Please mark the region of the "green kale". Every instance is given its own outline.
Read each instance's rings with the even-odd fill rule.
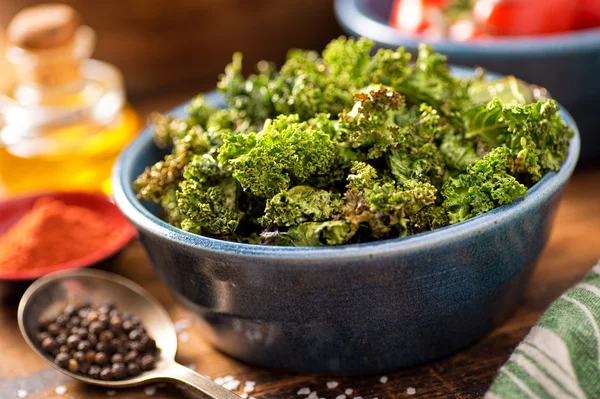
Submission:
[[[206,129],[206,124],[209,119],[218,109],[206,103],[205,95],[201,94],[193,98],[190,102],[185,109],[189,116],[192,123],[200,126]]]
[[[326,221],[333,218],[340,210],[342,202],[339,194],[331,193],[329,191],[316,189],[308,186],[296,186],[287,191],[277,194],[267,201],[264,216],[259,219],[259,222],[266,227],[287,227],[311,221],[316,222]]]
[[[152,116],[154,143],[171,153],[146,170],[133,183],[139,198],[159,203],[168,222],[189,232],[242,243],[296,246],[340,245],[417,234],[469,219],[523,196],[528,188],[550,171],[558,170],[566,158],[573,131],[564,123],[555,100],[533,101],[540,96],[534,87],[511,76],[490,81],[482,73],[473,78],[460,78],[453,76],[444,56],[423,43],[414,64],[405,48],[375,50],[373,41],[340,37],[328,44],[323,52],[291,50],[279,72],[272,64],[261,60],[251,76],[242,75],[242,54],[235,54],[217,85],[227,104],[222,110],[210,105],[202,94],[193,99],[186,108],[187,116],[175,117],[156,114]],[[446,11],[458,17],[472,0],[453,0]]]
[[[157,113],[151,114],[149,119],[153,126],[153,139],[158,148],[167,149],[172,147],[175,139],[184,137],[192,126],[189,119],[173,117]]]
[[[534,102],[535,98],[532,86],[512,76],[508,76],[491,81],[483,79],[472,83],[469,88],[469,95],[472,102],[476,105],[485,104],[497,97],[503,104],[528,104]]]
[[[273,232],[265,232],[261,234],[261,243],[266,244],[285,246],[309,246],[338,245],[343,244],[349,239],[351,230],[349,224],[342,220],[337,221],[317,222],[306,222],[293,226],[288,230],[284,232],[275,231]]]
[[[356,162],[348,178],[348,190],[345,195],[342,210],[343,218],[351,225],[352,233],[356,233],[362,224],[368,225],[372,237],[377,238],[387,237],[391,235],[401,236],[406,235],[410,228],[409,224],[411,216],[416,214],[424,208],[435,203],[437,196],[437,190],[432,184],[410,180],[399,185],[388,179],[378,179],[377,171],[370,165],[360,162]]]
[[[570,139],[573,135],[572,131],[561,118],[558,105],[554,100],[545,100],[530,104],[522,105],[504,105],[499,99],[494,99],[487,104],[471,108],[466,112],[464,117],[467,130],[466,138],[481,138],[491,149],[502,145],[509,148],[515,160],[512,171],[514,173],[527,175],[532,182],[538,182],[543,175],[549,171],[558,170],[566,158]]]
[[[371,83],[370,75],[372,74],[372,70],[371,51],[374,46],[374,42],[368,39],[362,38],[357,39],[351,38],[346,39],[342,36],[328,44],[324,50],[322,56],[324,62],[327,66],[330,74],[340,80],[348,82],[352,82],[353,86],[359,88],[367,85]]]
[[[392,89],[381,86],[355,95],[355,105],[349,113],[344,112],[340,114],[340,120],[339,129],[345,131],[348,142],[355,148],[362,148],[368,150],[367,158],[379,158],[397,139],[399,128],[396,122],[396,113],[400,112],[404,105],[404,98]]]
[[[433,184],[440,187],[445,174],[445,166],[444,159],[434,140],[446,127],[437,111],[423,102],[420,107],[420,114],[417,120],[409,123],[399,129],[394,147],[386,155],[386,159],[392,173],[398,182],[402,183],[412,179]]]
[[[427,44],[420,44],[417,60],[409,76],[404,79],[398,84],[391,87],[406,97],[408,103],[417,104],[426,103],[441,111],[444,116],[455,117],[470,101],[468,90],[470,81],[453,77],[446,62],[446,56],[436,52]]]
[[[167,194],[172,185],[177,183],[183,178],[183,171],[188,162],[186,155],[180,155],[168,154],[164,160],[158,162],[150,167],[146,167],[145,171],[140,175],[136,179],[133,183],[133,187],[137,192],[137,198],[145,200],[160,203],[163,196]]]
[[[372,59],[370,75],[370,83],[375,84],[379,84],[390,87],[396,88],[400,87],[413,72],[413,67],[409,64],[411,59],[411,54],[401,47],[396,50],[386,49],[379,49]]]
[[[313,176],[328,174],[334,163],[336,151],[335,145],[327,133],[312,128],[307,122],[300,122],[297,115],[282,115],[272,120],[267,120],[261,132],[235,135],[227,134],[223,136],[224,141],[223,145],[219,150],[219,161],[231,168],[233,176],[240,184],[244,190],[248,190],[258,197],[269,198],[280,192],[287,190],[291,183],[303,183]]]
[[[525,194],[527,188],[514,177],[509,174],[515,161],[509,148],[502,146],[494,149],[484,157],[468,167],[466,173],[460,175],[456,178],[450,178],[444,185],[442,189],[442,195],[444,199],[444,205],[448,212],[449,220],[451,224],[460,222],[489,211],[501,205],[510,203]]]
[[[196,155],[189,164],[184,174],[184,179],[180,184],[176,193],[177,203],[181,217],[181,229],[199,234],[227,236],[234,234],[237,228],[242,215],[237,206],[237,195],[238,185],[229,172],[220,165],[211,154]]]
[[[241,53],[235,53],[231,63],[227,66],[218,84],[218,88],[225,97],[229,107],[237,111],[241,119],[247,118],[253,123],[258,121],[262,121],[274,115],[273,103],[271,99],[271,94],[268,87],[274,78],[276,70],[273,64],[265,61],[259,62],[256,67],[257,71],[246,79],[242,76],[242,57]]]

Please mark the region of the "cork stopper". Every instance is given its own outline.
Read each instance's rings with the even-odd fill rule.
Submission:
[[[19,12],[10,23],[7,30],[7,58],[13,65],[17,77],[20,83],[47,86],[59,86],[69,84],[80,79],[80,66],[82,61],[90,56],[93,48],[94,38],[93,31],[88,27],[83,25],[81,15],[68,5],[57,3],[49,3],[26,8]]]
[[[11,44],[27,50],[38,50],[54,48],[67,45],[72,42],[75,38],[78,28],[82,26],[82,20],[78,12],[64,4],[53,3],[39,5],[24,9],[17,14],[10,23],[8,27],[8,39]]]

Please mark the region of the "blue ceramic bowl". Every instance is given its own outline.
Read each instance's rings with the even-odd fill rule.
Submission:
[[[465,66],[479,65],[491,71],[503,74],[512,74],[524,80],[547,88],[554,98],[560,99],[561,103],[572,113],[581,131],[583,143],[581,158],[584,162],[600,161],[600,136],[597,125],[600,120],[600,28],[528,38],[499,38],[490,40],[462,43],[450,41],[441,41],[432,43],[435,49],[447,55],[451,63]],[[387,24],[394,0],[335,0],[335,8],[337,19],[346,32],[352,35],[371,38],[381,47],[395,48],[403,46],[414,52],[425,38],[402,34]]]
[[[195,235],[173,227],[157,217],[158,209],[155,205],[137,201],[131,182],[147,167],[166,155],[153,144],[148,127],[122,154],[114,170],[112,180],[115,202],[138,229],[140,239],[147,251],[156,271],[180,301],[200,315],[205,336],[216,348],[241,360],[269,368],[300,372],[343,374],[373,373],[412,365],[449,354],[473,343],[511,314],[518,304],[550,232],[552,220],[567,182],[577,162],[580,146],[578,132],[572,140],[568,158],[559,173],[549,173],[519,200],[462,223],[409,237],[334,247],[279,247],[242,244]],[[217,105],[223,102],[214,92],[206,98]],[[568,124],[577,129],[570,115],[563,112]],[[182,106],[173,113],[184,112]]]

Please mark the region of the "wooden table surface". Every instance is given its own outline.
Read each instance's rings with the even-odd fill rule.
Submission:
[[[547,306],[564,291],[579,280],[600,257],[600,168],[590,168],[577,172],[571,181],[555,220],[553,232],[528,289],[524,303],[508,322],[495,330],[475,345],[450,357],[423,365],[386,374],[388,383],[379,382],[382,375],[359,377],[334,377],[284,374],[265,370],[238,362],[212,349],[195,330],[193,317],[177,304],[153,271],[141,246],[136,242],[129,245],[112,263],[113,270],[139,283],[151,292],[166,308],[174,321],[190,319],[190,326],[180,332],[178,361],[186,365],[192,365],[202,374],[215,378],[231,375],[241,382],[242,388],[245,381],[256,381],[256,390],[248,394],[258,399],[298,398],[297,391],[304,386],[317,391],[319,398],[335,398],[347,389],[353,390],[348,399],[359,396],[365,399],[382,398],[480,398],[490,384],[496,372]],[[29,398],[58,398],[91,399],[106,398],[110,395],[126,399],[146,398],[150,396],[159,399],[193,397],[190,393],[172,385],[154,386],[148,390],[141,388],[113,392],[77,383],[55,371],[29,349],[19,333],[16,321],[16,305],[0,305],[0,399],[17,398],[18,389],[26,390]],[[135,104],[143,115],[152,109],[166,110],[194,93],[179,92],[158,101],[150,99]],[[62,396],[55,393],[55,388],[61,385],[67,388],[67,392]],[[338,381],[340,386],[332,390],[326,387],[327,381]],[[406,392],[409,387],[415,388],[416,392],[413,396]]]

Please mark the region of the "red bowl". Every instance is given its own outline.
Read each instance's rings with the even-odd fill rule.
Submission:
[[[44,197],[54,198],[68,205],[73,205],[83,207],[102,215],[108,223],[112,225],[114,230],[119,232],[117,237],[100,250],[77,259],[43,268],[36,269],[4,272],[0,270],[0,281],[23,281],[32,280],[53,272],[68,269],[82,268],[91,266],[114,255],[122,249],[136,234],[133,227],[108,197],[102,194],[75,192],[68,193],[42,193],[29,196],[15,198],[0,202],[0,237],[25,214],[30,210],[38,199]]]

